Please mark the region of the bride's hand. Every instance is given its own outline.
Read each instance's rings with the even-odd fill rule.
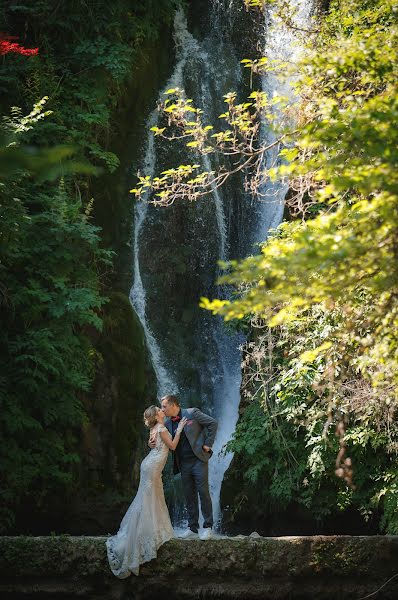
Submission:
[[[177,432],[181,433],[188,420],[185,416],[184,418],[182,418],[178,425]]]

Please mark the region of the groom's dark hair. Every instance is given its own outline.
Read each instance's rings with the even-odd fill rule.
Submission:
[[[176,396],[174,395],[167,395],[161,398],[161,403],[164,399],[165,400],[170,404],[173,404],[179,406],[180,406],[179,402]]]

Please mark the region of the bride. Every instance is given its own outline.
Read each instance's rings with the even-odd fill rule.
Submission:
[[[182,419],[179,423],[174,440],[163,424],[165,416],[162,410],[153,405],[146,409],[144,413],[144,424],[150,428],[150,438],[156,445],[144,459],[141,464],[140,473],[140,484],[136,495],[123,518],[118,533],[106,539],[107,554],[110,567],[114,575],[122,579],[128,577],[131,573],[138,575],[140,565],[155,558],[159,547],[164,543],[174,537],[174,533],[165,501],[162,480],[162,472],[166,462],[169,449],[175,450],[186,422],[186,418]]]

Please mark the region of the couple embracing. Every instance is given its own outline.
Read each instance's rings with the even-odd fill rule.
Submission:
[[[114,536],[108,538],[106,542],[109,565],[114,575],[120,578],[126,578],[132,573],[138,576],[140,564],[156,558],[158,547],[175,536],[165,501],[162,479],[162,472],[168,457],[169,450],[173,450],[174,474],[180,471],[188,514],[188,529],[179,537],[188,538],[198,537],[199,523],[198,496],[204,521],[201,539],[209,539],[212,534],[213,521],[212,504],[209,491],[208,476],[208,461],[212,454],[212,449],[218,424],[216,420],[195,408],[182,409],[175,395],[167,395],[161,399],[161,408],[150,406],[144,413],[144,422],[150,430],[148,446],[152,449],[141,464],[139,488],[121,523],[118,533]]]

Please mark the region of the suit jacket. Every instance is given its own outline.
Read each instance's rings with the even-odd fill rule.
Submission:
[[[197,408],[181,408],[181,415],[183,419],[185,416],[188,420],[184,430],[186,436],[196,457],[204,462],[208,461],[212,454],[212,450],[208,453],[203,450],[202,446],[205,445],[211,448],[214,442],[218,424],[216,420],[208,415],[203,413]],[[176,475],[180,470],[179,462],[177,452],[173,451],[173,456],[174,466],[173,470]],[[172,422],[170,418],[166,418],[164,424],[172,435]]]

